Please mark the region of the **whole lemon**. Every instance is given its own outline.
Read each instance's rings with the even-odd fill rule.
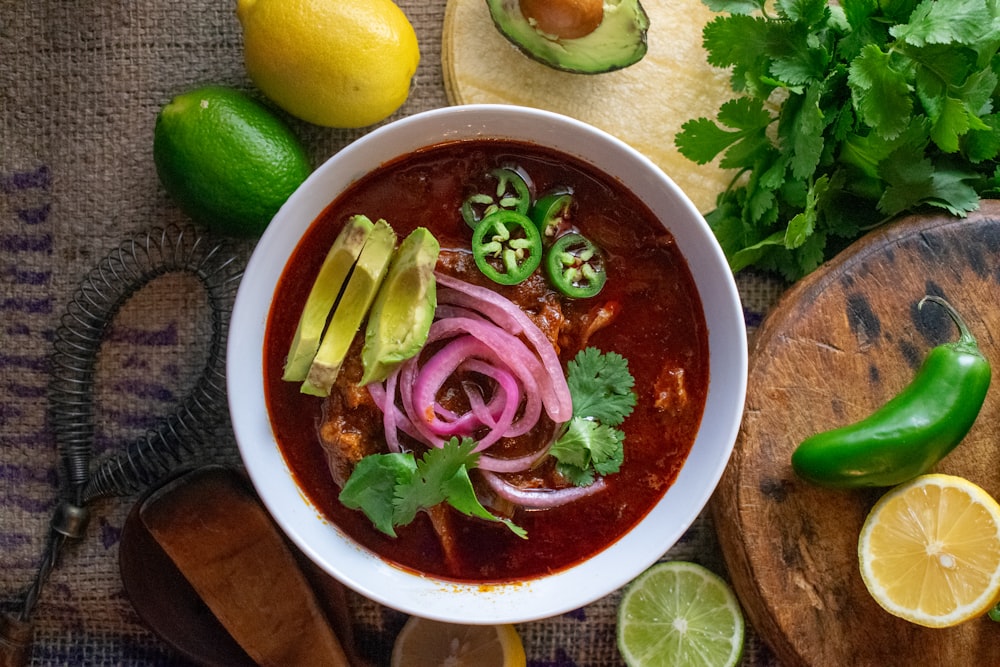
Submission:
[[[385,119],[406,101],[420,57],[415,31],[402,10],[390,0],[237,0],[237,15],[243,27],[245,66],[250,77],[263,93],[290,114],[317,125],[342,128],[364,127]]]
[[[154,131],[153,156],[158,176],[167,191],[190,217],[215,231],[234,236],[252,236],[261,234],[275,213],[311,172],[310,161],[297,136],[274,112],[241,91],[221,86],[206,86],[177,95],[158,113]]]

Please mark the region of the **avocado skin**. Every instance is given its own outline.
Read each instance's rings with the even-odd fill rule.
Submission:
[[[494,24],[499,32],[527,56],[554,69],[581,74],[600,74],[625,68],[641,60],[647,52],[647,35],[649,19],[639,0],[623,0],[605,3],[605,16],[600,26],[588,35],[573,39],[558,39],[537,30],[521,12],[518,0],[486,0]]]

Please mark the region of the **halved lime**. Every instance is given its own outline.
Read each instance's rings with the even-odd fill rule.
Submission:
[[[723,579],[701,565],[688,562],[674,561],[657,563],[640,575],[625,589],[618,611],[617,635],[619,650],[629,667],[720,667],[738,665],[744,646],[745,621],[735,593]]]

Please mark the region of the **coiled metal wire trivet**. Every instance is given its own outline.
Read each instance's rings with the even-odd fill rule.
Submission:
[[[70,303],[55,334],[49,389],[49,416],[59,450],[61,481],[59,502],[52,520],[47,546],[36,579],[27,592],[17,620],[27,625],[44,585],[67,539],[83,537],[89,515],[86,504],[99,497],[130,494],[156,480],[178,463],[213,430],[225,408],[225,348],[233,299],[242,274],[242,268],[223,242],[213,242],[192,227],[171,227],[153,230],[123,242],[86,276]],[[177,271],[195,276],[206,290],[212,318],[212,334],[207,360],[197,383],[173,414],[161,420],[158,426],[91,470],[92,448],[95,429],[92,391],[95,379],[95,364],[106,329],[127,300],[154,279]]]

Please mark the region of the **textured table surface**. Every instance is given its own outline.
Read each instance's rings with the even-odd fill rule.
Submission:
[[[50,357],[59,320],[84,276],[125,239],[142,237],[152,229],[189,223],[159,186],[152,161],[152,131],[157,110],[176,93],[206,83],[228,84],[256,94],[243,69],[241,36],[233,2],[151,2],[147,0],[100,2],[0,0],[0,389],[0,611],[16,612],[39,567],[58,491],[58,454],[47,410]],[[94,376],[95,458],[97,463],[144,433],[190,389],[205,359],[207,310],[204,298],[186,277],[171,275],[150,283],[127,302],[105,334]],[[64,550],[34,609],[35,638],[31,664],[141,665],[178,663],[177,655],[141,623],[124,591],[118,571],[118,546],[123,523],[137,496],[133,494],[94,501],[86,534]],[[570,614],[520,626],[531,666],[621,665],[613,637],[618,593]],[[410,0],[399,3],[417,30],[422,55],[410,98],[393,119],[448,104],[441,75],[440,41],[445,0]],[[353,595],[352,610],[363,650],[376,662],[383,661],[405,616]],[[663,558],[695,560],[726,575],[713,528],[706,512]],[[318,164],[367,130],[336,131],[289,120]],[[759,277],[738,277],[752,330],[781,288]],[[239,464],[226,413],[219,411],[216,436],[188,459]],[[775,664],[751,631],[744,654],[747,666]],[[250,242],[236,241],[229,247],[239,263],[253,250]]]

